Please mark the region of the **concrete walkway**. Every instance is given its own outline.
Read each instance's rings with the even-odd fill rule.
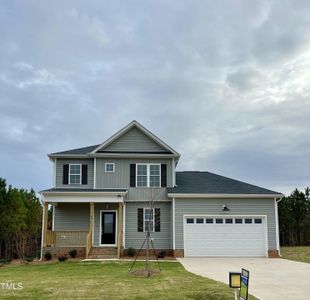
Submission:
[[[249,293],[260,299],[267,300],[283,300],[310,299],[310,264],[305,263],[301,263],[283,259],[253,258],[182,258],[178,259],[187,270],[198,275],[204,276],[228,284],[228,272],[233,271],[240,272],[242,267],[250,271]]]

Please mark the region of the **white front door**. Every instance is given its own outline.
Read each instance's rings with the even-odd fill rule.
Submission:
[[[262,257],[267,256],[267,244],[266,221],[266,217],[262,216],[207,216],[186,216],[184,219],[184,255],[194,257],[221,256],[225,257],[243,256]]]

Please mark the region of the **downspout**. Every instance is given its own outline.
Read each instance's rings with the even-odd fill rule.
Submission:
[[[276,196],[274,199],[275,207],[275,215],[276,231],[276,247],[278,251],[279,256],[281,257],[280,247],[279,230],[279,226],[278,209],[278,204],[282,199],[284,197],[281,197],[277,200]]]

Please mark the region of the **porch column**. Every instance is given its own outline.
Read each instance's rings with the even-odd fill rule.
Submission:
[[[123,205],[124,204],[120,203],[118,209],[118,241],[117,246],[118,244],[118,258],[120,258],[122,250],[123,238],[122,234],[123,230]]]
[[[47,243],[47,237],[48,221],[48,203],[46,202],[44,203],[43,212],[43,225],[42,223],[43,229],[43,247],[46,247]]]
[[[91,245],[93,245],[93,233],[94,217],[94,204],[92,201],[90,204],[90,217],[89,232],[91,232]]]

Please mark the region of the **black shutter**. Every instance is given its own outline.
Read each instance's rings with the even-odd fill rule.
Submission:
[[[88,174],[87,169],[88,171],[88,165],[83,164],[82,167],[82,183],[83,185],[87,185],[88,181],[87,174],[88,176],[87,172]]]
[[[155,208],[155,232],[160,232],[160,208]]]
[[[130,164],[130,187],[135,187],[136,185],[136,165],[134,164]]]
[[[138,232],[143,232],[143,208],[138,208],[137,213],[138,215],[137,222],[138,220],[137,225]]]
[[[165,164],[161,164],[161,187],[167,187],[167,165]]]
[[[63,167],[63,184],[66,185],[69,183],[69,164],[64,164]]]

